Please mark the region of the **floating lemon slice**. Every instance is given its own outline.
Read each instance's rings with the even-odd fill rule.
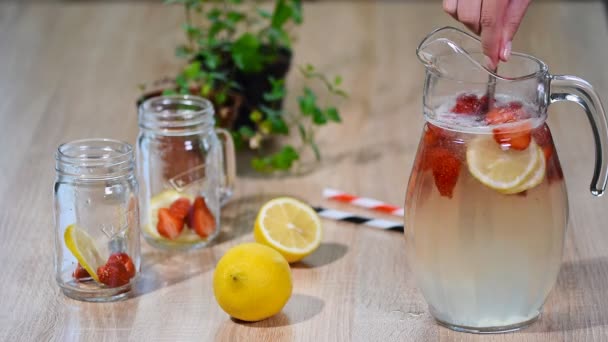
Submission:
[[[293,262],[298,261],[315,251],[321,243],[322,235],[322,229],[321,222],[317,214],[310,206],[295,199],[286,197],[274,199],[266,203],[260,210],[257,217],[254,228],[254,236],[256,241],[269,246],[277,250],[285,257],[288,262]]]
[[[544,154],[542,149],[537,145],[537,149],[539,156],[539,161],[536,168],[520,185],[508,190],[502,191],[502,193],[508,194],[512,194],[519,193],[526,190],[533,188],[540,184],[544,179],[546,172],[546,163]]]
[[[80,264],[89,274],[95,281],[99,282],[99,279],[97,275],[97,268],[101,266],[105,263],[105,259],[101,257],[93,239],[86,231],[74,224],[67,226],[64,236],[64,240],[67,247],[69,249]]]
[[[499,144],[491,137],[481,136],[470,141],[467,148],[466,157],[469,170],[472,175],[483,184],[500,192],[508,194],[520,192],[538,184],[544,176],[544,156],[540,148],[533,140],[525,150],[521,151],[511,149],[507,150],[503,150]]]
[[[182,231],[179,236],[172,240],[167,239],[160,234],[157,229],[158,219],[158,211],[162,208],[169,208],[174,201],[180,198],[188,198],[192,202],[194,201],[194,197],[185,193],[180,193],[174,190],[166,190],[151,198],[149,207],[148,222],[143,227],[144,232],[151,238],[162,241],[166,244],[168,243],[173,244],[187,244],[201,241],[201,237],[197,234],[192,229],[188,229],[187,224]]]

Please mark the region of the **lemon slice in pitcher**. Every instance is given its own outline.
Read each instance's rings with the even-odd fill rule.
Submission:
[[[64,236],[64,240],[67,247],[71,252],[80,264],[89,274],[95,281],[99,282],[99,279],[97,275],[97,268],[104,264],[105,262],[97,249],[93,238],[84,230],[74,224],[67,226]]]
[[[269,246],[280,252],[288,262],[296,262],[315,251],[319,247],[322,237],[322,231],[321,222],[316,212],[308,205],[295,199],[286,197],[280,197],[272,200],[266,203],[260,210],[255,223],[254,230],[254,236],[256,241]]]
[[[511,189],[500,191],[505,194],[512,194],[519,193],[524,191],[535,187],[541,183],[544,179],[546,172],[546,165],[545,156],[542,149],[537,145],[537,151],[539,155],[537,167],[530,174],[521,184]]]
[[[541,161],[543,172],[544,170],[543,152],[534,141],[531,141],[529,147],[522,151],[511,149],[507,150],[503,150],[499,144],[490,136],[481,136],[470,141],[467,148],[466,157],[469,170],[472,175],[483,184],[493,189],[506,194],[520,192],[529,188],[521,186],[528,183],[532,184],[537,181],[538,176],[532,180],[531,176],[539,172]]]

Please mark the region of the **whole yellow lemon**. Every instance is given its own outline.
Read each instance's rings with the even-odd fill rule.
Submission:
[[[257,321],[265,319],[279,313],[291,296],[292,290],[292,277],[289,265],[283,256],[272,248],[256,243],[245,243],[232,248],[220,259],[214,272],[213,283],[215,298],[222,309],[232,317],[245,321]]]

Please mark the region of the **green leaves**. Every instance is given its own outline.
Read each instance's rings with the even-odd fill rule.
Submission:
[[[201,71],[201,64],[199,61],[195,61],[186,66],[183,72],[183,73],[186,78],[186,79],[193,80],[197,79]]]
[[[263,54],[261,52],[259,39],[254,35],[250,33],[246,33],[236,40],[232,46],[231,53],[233,59],[238,68],[248,73],[257,72],[261,70],[263,66],[264,60]]]
[[[297,24],[301,24],[302,20],[302,9],[300,0],[276,0],[274,9],[270,17],[271,22],[269,27],[261,32],[262,34],[267,36],[269,44],[274,47],[278,45],[282,45],[287,47],[291,47],[291,39],[288,33],[285,29],[284,26],[291,20]],[[269,13],[263,12],[259,14],[267,18]]]
[[[175,53],[176,57],[181,58],[190,58],[193,52],[191,48],[185,45],[178,45],[175,50]]]
[[[337,122],[337,123],[341,122],[341,118],[338,111],[335,107],[328,107],[325,111],[325,115],[330,121]]]
[[[169,96],[176,95],[179,93],[173,89],[165,89],[164,91],[163,89],[162,95],[165,96]]]
[[[226,17],[227,21],[233,25],[234,25],[240,22],[246,18],[246,15],[242,13],[235,11],[229,11],[228,13],[227,11]]]
[[[342,79],[340,76],[336,76],[333,82],[329,81],[329,80],[324,74],[320,73],[315,70],[314,66],[308,64],[304,67],[300,66],[299,68],[302,75],[306,78],[310,80],[316,79],[322,82],[326,87],[331,94],[346,98],[348,97],[348,94],[343,90],[338,87],[342,84]]]
[[[286,135],[289,134],[289,129],[286,123],[283,118],[283,114],[282,111],[271,109],[273,108],[261,105],[260,109],[266,116],[266,121],[270,124],[271,132],[273,133],[282,134]]]
[[[300,106],[300,112],[305,116],[312,116],[313,122],[318,125],[323,125],[330,121],[337,122],[341,122],[341,118],[338,111],[336,107],[330,106],[323,110],[317,103],[317,97],[315,93],[309,87],[305,87],[303,91],[303,95],[298,98],[299,108]]]
[[[264,100],[268,102],[273,102],[282,100],[286,94],[286,90],[284,84],[284,79],[276,79],[272,77],[269,77],[269,81],[271,85],[271,91],[263,94]]]
[[[266,173],[271,172],[277,170],[287,170],[291,168],[295,161],[299,160],[299,154],[294,147],[290,145],[285,145],[280,151],[265,157],[260,157],[252,159],[251,166],[257,171]]]
[[[297,24],[301,24],[302,20],[302,9],[300,0],[276,0],[275,5],[271,21],[271,27],[278,29],[282,28],[288,20],[292,19]]]
[[[299,107],[302,114],[308,116],[312,115],[314,113],[316,106],[316,96],[310,88],[306,87],[304,89],[304,94],[299,97],[298,98]]]
[[[274,7],[270,10],[265,10],[259,1],[251,2],[253,9],[248,6],[250,2],[242,0],[164,0],[165,3],[182,5],[185,9],[185,23],[182,27],[186,40],[175,48],[175,56],[187,59],[188,63],[175,78],[176,89],[164,91],[168,94],[187,94],[197,88],[201,96],[212,98],[216,105],[227,104],[232,98],[230,91],[242,89],[234,73],[260,73],[278,59],[285,48],[290,49],[292,41],[290,28],[303,22],[302,0],[273,0]],[[307,83],[296,96],[297,102],[295,108],[282,109],[281,105],[287,94],[285,79],[268,78],[270,88],[262,95],[266,105],[259,105],[249,113],[250,124],[231,131],[236,145],[260,151],[263,141],[270,136],[287,135],[297,129],[300,140],[299,146],[284,145],[278,152],[252,159],[252,165],[257,171],[266,172],[290,169],[299,158],[302,151],[312,152],[318,161],[321,157],[321,149],[315,139],[316,129],[329,123],[342,121],[338,108],[327,95],[342,97],[348,96],[340,87],[343,81],[340,75],[330,79],[311,65],[299,68]],[[318,81],[323,87],[311,85]]]
[[[259,8],[255,10],[261,18],[266,19],[271,19],[273,15],[272,14],[272,13],[266,10]]]

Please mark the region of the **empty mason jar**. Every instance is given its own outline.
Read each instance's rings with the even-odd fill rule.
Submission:
[[[234,147],[231,135],[225,130],[215,128],[214,111],[212,104],[207,100],[196,96],[179,95],[154,97],[143,102],[139,108],[139,121],[140,131],[137,145],[138,177],[142,186],[140,195],[142,231],[145,238],[151,245],[167,249],[184,250],[203,247],[208,244],[218,235],[220,226],[220,207],[232,194],[235,175],[235,164]],[[219,139],[218,135],[223,137],[223,142]]]
[[[131,289],[139,271],[140,257],[138,204],[138,186],[134,173],[134,156],[132,146],[120,141],[105,139],[87,139],[66,143],[59,146],[56,153],[56,180],[54,186],[55,247],[55,259],[56,279],[64,294],[75,299],[87,301],[110,301],[125,298]]]

